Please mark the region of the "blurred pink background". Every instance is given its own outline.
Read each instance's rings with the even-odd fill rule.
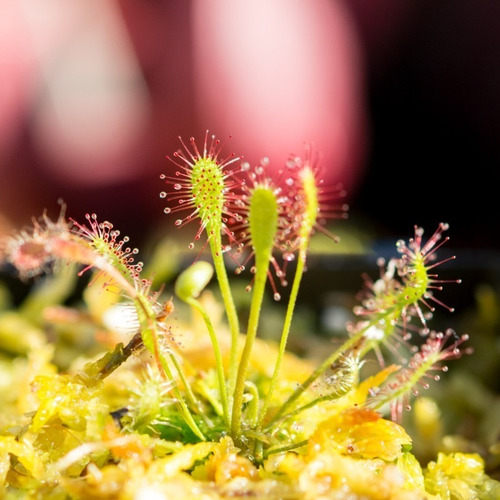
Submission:
[[[68,204],[68,214],[80,219],[85,212],[95,212],[138,239],[163,219],[159,174],[173,168],[164,157],[178,148],[177,135],[202,137],[206,128],[227,142],[226,151],[242,155],[252,163],[267,155],[278,169],[290,153],[301,153],[304,141],[312,141],[321,152],[329,180],[345,183],[352,212],[384,231],[408,234],[415,223],[433,227],[443,219],[458,229],[458,243],[494,245],[498,244],[498,210],[493,187],[498,190],[500,150],[500,64],[499,3],[491,1],[466,2],[419,0],[316,0],[312,2],[301,0],[202,0],[180,1],[85,0],[3,0],[0,11],[0,213],[14,226],[23,225],[46,208],[55,216],[59,197]]]

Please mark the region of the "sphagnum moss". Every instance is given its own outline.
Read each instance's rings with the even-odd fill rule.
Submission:
[[[174,293],[202,319],[188,326],[174,320],[174,300],[162,298],[135,258],[137,253],[108,221],[99,223],[95,214],[87,217],[89,226],[66,218],[63,211],[55,222],[46,215],[5,242],[5,258],[26,278],[56,270],[53,280],[58,283],[57,263],[72,263],[96,274],[91,283],[114,297],[109,303],[129,308],[135,330],[100,359],[85,352],[64,373],[54,362],[54,345],[36,324],[29,336],[37,340],[14,355],[12,364],[2,358],[0,368],[10,379],[14,395],[1,402],[0,487],[5,498],[220,498],[238,496],[266,498],[467,498],[500,498],[500,484],[486,476],[480,456],[457,453],[440,456],[423,471],[411,450],[411,439],[398,420],[412,397],[447,368],[442,363],[468,352],[466,335],[430,330],[429,321],[435,305],[444,305],[436,295],[445,283],[435,275],[436,257],[448,225],[442,223],[426,242],[421,228],[416,228],[414,239],[396,244],[400,255],[382,264],[380,278],[367,282],[364,298],[354,311],[360,321],[346,326],[347,338],[316,367],[288,353],[286,348],[301,283],[304,276],[311,238],[326,218],[346,216],[341,187],[324,185],[318,158],[309,144],[303,158],[295,154],[275,178],[267,171],[268,159],[253,168],[232,155],[221,159],[221,143],[207,133],[201,151],[193,138],[171,157],[178,170],[161,176],[168,188],[159,195],[169,202],[166,214],[186,213],[173,223],[178,227],[198,219],[199,225],[190,249],[205,232],[213,263],[200,257],[178,276]],[[287,262],[296,261],[279,343],[260,340],[262,302],[268,283],[275,300],[281,300],[273,276],[285,287]],[[251,301],[246,331],[242,332],[224,257],[230,255],[240,274],[252,260]],[[366,356],[373,350],[380,356],[385,346],[398,353],[399,364],[386,366],[368,377],[362,373]],[[0,339],[26,323],[21,309],[0,314]],[[204,292],[215,270],[228,327],[218,317],[208,294]],[[425,340],[412,348],[411,332],[417,330]],[[391,408],[393,421],[383,417],[386,406]],[[63,302],[66,291],[57,296]]]

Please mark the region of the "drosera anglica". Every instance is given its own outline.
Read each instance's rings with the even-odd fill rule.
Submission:
[[[401,422],[403,410],[411,410],[410,400],[411,396],[415,397],[419,395],[419,387],[425,390],[429,388],[429,381],[440,381],[440,375],[434,372],[448,372],[448,366],[441,363],[451,360],[460,358],[463,354],[473,354],[471,346],[461,350],[461,345],[469,340],[469,334],[458,335],[452,329],[448,329],[444,332],[430,332],[424,342],[408,361],[386,381],[382,387],[377,389],[367,403],[371,408],[378,409],[389,403],[391,410],[391,417],[394,421]]]
[[[175,225],[179,227],[194,220],[199,219],[199,226],[194,239],[188,247],[194,248],[194,241],[199,240],[205,230],[210,249],[231,332],[231,347],[229,377],[229,385],[232,389],[235,383],[237,368],[238,339],[240,332],[239,320],[229,282],[223,254],[230,246],[223,244],[222,234],[228,237],[231,243],[234,239],[232,233],[227,228],[227,218],[236,216],[232,212],[228,212],[227,205],[230,198],[239,181],[234,179],[235,170],[234,165],[240,158],[232,154],[220,160],[222,144],[217,138],[206,130],[205,136],[201,153],[194,138],[190,138],[190,147],[179,137],[183,149],[176,151],[172,157],[166,157],[179,168],[172,177],[164,174],[159,177],[172,188],[169,192],[161,191],[160,197],[170,199],[178,204],[174,207],[165,209],[167,213],[189,210],[188,215],[175,221]]]
[[[181,142],[181,149],[169,157],[177,171],[161,176],[166,188],[160,195],[169,205],[164,212],[174,216],[174,227],[199,221],[190,249],[205,237],[211,252],[211,263],[199,254],[192,265],[180,270],[174,289],[177,299],[169,298],[168,284],[156,291],[137,258],[137,250],[107,221],[99,222],[96,215],[89,214],[85,225],[62,214],[54,222],[46,215],[5,243],[6,258],[27,278],[57,269],[57,261],[77,264],[80,274],[94,272],[89,286],[110,288],[117,297],[117,311],[133,310],[129,342],[118,343],[97,360],[94,351],[86,353],[64,373],[49,362],[53,347],[43,333],[28,356],[25,377],[29,378],[31,408],[26,401],[15,401],[15,408],[32,409],[10,420],[0,442],[0,492],[22,490],[38,495],[51,494],[86,498],[112,496],[122,500],[141,497],[146,490],[164,496],[174,491],[182,498],[245,496],[308,499],[344,495],[375,498],[428,498],[423,470],[410,450],[411,439],[399,422],[389,422],[385,413],[397,421],[418,391],[447,370],[446,363],[471,350],[465,346],[469,336],[431,330],[432,311],[438,304],[451,311],[438,296],[447,282],[435,275],[435,268],[454,257],[438,259],[448,226],[442,223],[426,241],[419,226],[410,240],[397,242],[398,256],[380,264],[380,278],[366,281],[365,293],[355,311],[358,321],[346,327],[346,338],[328,349],[323,363],[300,359],[287,351],[287,343],[314,232],[322,231],[336,239],[324,226],[325,221],[347,216],[342,187],[324,185],[320,156],[308,143],[302,156],[292,155],[288,163],[278,170],[267,158],[253,168],[235,155],[224,155],[221,142],[207,132],[200,148],[194,138]],[[254,269],[246,331],[240,332],[240,312],[236,309],[225,259],[228,254],[238,262],[237,270]],[[260,338],[267,322],[266,306],[284,313],[278,343]],[[365,374],[369,352],[383,350],[388,344],[400,365],[371,365],[372,375]],[[278,285],[291,287],[287,303],[263,301],[269,281],[275,300],[279,292],[271,280],[273,268]],[[177,300],[187,303],[195,314],[190,321],[172,315]],[[213,273],[218,280],[220,297],[209,287]],[[214,303],[221,297],[224,314],[219,318]],[[229,341],[224,337],[228,321]],[[25,390],[15,397],[27,398]],[[497,484],[487,482],[492,492]]]
[[[180,136],[179,139],[183,148],[166,157],[178,168],[173,175],[161,174],[160,178],[169,186],[169,190],[160,192],[160,197],[166,200],[171,204],[164,209],[166,214],[174,214],[186,211],[190,212],[182,218],[176,219],[174,223],[178,228],[198,219],[199,227],[188,248],[194,248],[195,241],[199,240],[205,230],[208,239],[215,238],[216,234],[222,232],[232,241],[232,234],[226,227],[227,217],[235,217],[234,213],[229,210],[228,203],[231,199],[233,191],[241,182],[234,176],[239,170],[235,164],[241,159],[232,154],[225,158],[220,158],[223,144],[206,130],[202,151],[200,151],[194,138],[189,138],[189,147]]]

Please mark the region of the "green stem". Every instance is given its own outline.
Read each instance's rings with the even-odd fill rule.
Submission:
[[[270,455],[275,454],[279,454],[294,450],[307,445],[309,441],[308,440],[304,440],[299,442],[293,443],[292,444],[280,447],[272,448],[268,450],[265,452],[263,457],[264,459],[269,457]]]
[[[218,395],[212,391],[212,388],[202,380],[198,379],[197,384],[198,391],[206,400],[212,407],[214,412],[219,416],[223,417],[223,411],[221,403]]]
[[[282,417],[286,412],[298,399],[316,380],[322,374],[343,354],[356,345],[365,334],[366,328],[363,328],[358,332],[347,340],[325,360],[323,362],[309,377],[306,381],[300,384],[284,404],[270,423],[273,423],[282,418]]]
[[[232,417],[231,426],[231,434],[235,442],[239,443],[241,438],[243,397],[253,344],[256,337],[261,308],[267,279],[268,265],[270,258],[269,252],[264,252],[264,256],[262,253],[256,254],[256,258],[255,263],[256,271],[253,289],[248,325],[245,342],[241,356],[234,392]]]
[[[229,364],[228,387],[229,394],[232,394],[236,383],[236,375],[238,367],[238,339],[240,331],[239,320],[231,291],[224,261],[222,248],[220,231],[215,230],[209,239],[213,262],[215,270],[229,325],[231,337],[230,360]]]
[[[362,358],[367,352],[371,350],[383,340],[381,339],[375,339],[369,340],[360,346],[358,345],[363,338],[366,332],[371,326],[382,323],[382,324],[391,325],[395,323],[396,319],[400,317],[403,311],[401,307],[393,307],[383,314],[370,322],[347,340],[325,360],[317,368],[309,377],[306,381],[300,384],[284,404],[269,424],[271,424],[283,418],[283,416],[298,399],[316,380],[320,376],[343,354],[353,348],[358,349],[358,356]],[[386,338],[391,335],[386,332],[384,338]]]
[[[185,389],[187,402],[191,404],[191,405],[202,418],[207,425],[211,425],[210,421],[203,411],[201,407],[200,403],[197,399],[185,374],[179,361],[173,352],[169,352],[169,357],[177,372]]]
[[[269,409],[273,393],[275,389],[278,380],[279,374],[286,350],[287,341],[289,334],[296,302],[301,281],[304,271],[306,256],[306,251],[303,250],[299,252],[298,260],[294,279],[291,290],[284,323],[280,341],[278,355],[268,391],[261,410],[258,422],[258,428],[260,429]],[[307,241],[304,247],[307,248]]]
[[[247,413],[248,417],[248,424],[252,427],[256,426],[257,422],[259,406],[259,394],[257,386],[251,381],[246,381],[245,386],[248,394],[251,395],[251,399],[248,404],[248,409]]]
[[[331,401],[335,399],[338,399],[345,394],[340,394],[330,393],[316,398],[286,414],[281,414],[279,421],[283,421],[288,419],[301,413],[306,410],[315,406],[322,402],[327,401]],[[273,420],[272,424],[276,424],[277,420]],[[271,425],[267,428],[270,430]]]
[[[173,394],[187,424],[193,432],[196,435],[203,441],[207,440],[204,435],[196,423],[178,387],[174,384],[172,388]],[[174,377],[172,371],[171,371],[167,361],[162,353],[158,353],[162,368],[169,379],[173,381]]]
[[[204,307],[194,298],[187,298],[186,302],[198,311],[202,317],[208,330],[212,345],[214,354],[219,387],[220,396],[222,405],[224,420],[228,429],[230,424],[228,400],[225,381],[223,362],[219,344],[213,325]]]
[[[201,440],[205,441],[206,439],[194,420],[192,415],[184,399],[182,394],[175,383],[175,378],[161,350],[158,337],[156,316],[148,300],[141,295],[138,295],[135,300],[137,311],[138,309],[139,318],[143,317],[143,321],[141,321],[141,336],[145,345],[152,351],[159,371],[168,380],[174,383],[172,390],[186,422],[191,429]],[[185,386],[187,393],[190,394],[190,387],[174,355],[171,354],[172,359]]]

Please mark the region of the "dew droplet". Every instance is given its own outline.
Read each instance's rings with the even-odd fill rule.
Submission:
[[[174,224],[177,226],[180,226],[182,223],[182,219],[177,219]]]
[[[159,193],[160,198],[165,198],[167,197],[167,193],[164,191],[163,191]]]
[[[183,186],[179,183],[177,183],[173,185],[174,190],[180,190],[182,187]]]
[[[165,207],[163,211],[164,211],[165,214],[170,214],[171,212],[171,208],[167,207]]]
[[[277,292],[275,292],[273,296],[273,297],[275,301],[279,301],[281,299],[281,295]]]
[[[195,245],[194,244],[192,241],[190,244],[189,242],[188,249],[193,249]]]

